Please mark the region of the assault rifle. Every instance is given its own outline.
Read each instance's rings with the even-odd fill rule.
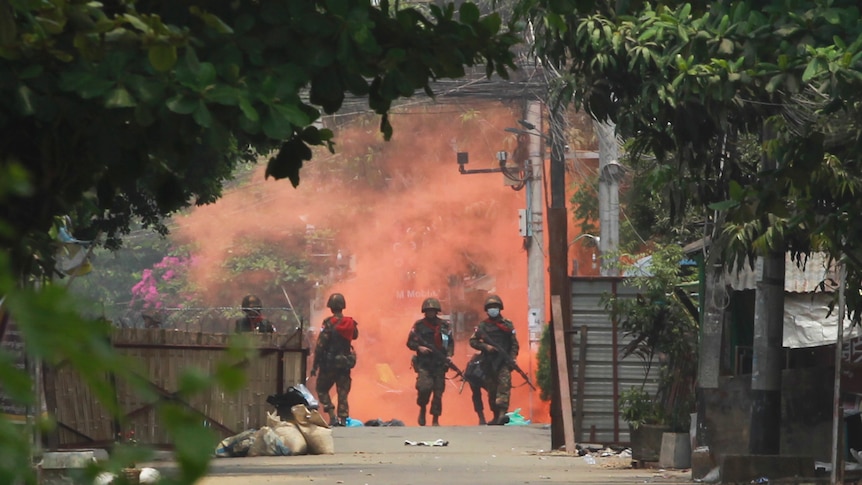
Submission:
[[[436,356],[445,360],[448,368],[454,371],[458,377],[460,377],[463,381],[465,380],[464,373],[452,362],[450,357],[440,350],[434,345],[426,341],[426,339],[415,332],[412,332],[415,338],[424,346],[430,349]]]
[[[502,357],[509,366],[520,374],[525,380],[532,390],[536,390],[529,377],[518,365],[508,352],[503,349],[498,343],[491,338],[487,331],[482,328],[480,323],[478,331],[483,342],[491,346],[496,349],[496,353]]]

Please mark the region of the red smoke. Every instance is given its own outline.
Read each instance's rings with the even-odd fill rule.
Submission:
[[[525,191],[515,191],[504,185],[502,173],[460,175],[455,152],[469,152],[467,169],[496,168],[496,151],[513,151],[517,136],[503,131],[523,116],[520,110],[492,104],[479,106],[447,105],[394,113],[391,119],[396,132],[390,142],[381,142],[375,117],[369,125],[358,121],[334,128],[337,143],[335,156],[321,151],[303,168],[301,185],[294,189],[288,181],[264,180],[262,165],[249,184],[228,193],[215,204],[195,209],[190,215],[179,218],[175,234],[196,246],[197,271],[193,276],[197,286],[209,289],[213,306],[233,306],[249,288],[215,288],[221,263],[242,239],[255,237],[275,243],[285,234],[304,230],[307,224],[337,230],[338,246],[353,257],[353,277],[320,290],[320,299],[335,291],[343,293],[348,303],[345,313],[358,320],[360,335],[355,344],[358,356],[350,399],[351,417],[360,421],[400,419],[410,426],[416,425],[415,373],[409,367],[412,354],[404,345],[412,323],[421,317],[421,300],[432,295],[443,301],[443,314],[450,313],[447,303],[456,299],[447,293],[449,275],[465,273],[472,266],[497,279],[489,289],[501,296],[505,305],[504,315],[515,323],[521,347],[519,365],[533,377],[538,363],[531,354],[527,321],[527,257],[518,228],[518,209],[525,208]],[[444,395],[442,425],[476,425],[468,386],[459,394],[460,379],[451,379]],[[510,412],[520,407],[522,416],[535,422],[549,422],[548,408],[514,371]],[[465,340],[459,340],[453,361],[463,369],[474,351]],[[317,331],[328,310],[324,308],[313,311],[311,324]],[[472,308],[483,316],[480,299]],[[354,174],[356,180],[344,179],[343,173]]]

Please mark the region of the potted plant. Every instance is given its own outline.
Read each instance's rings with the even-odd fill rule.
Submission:
[[[666,423],[660,406],[656,400],[641,386],[622,391],[619,397],[619,407],[621,415],[628,424],[632,451],[632,459],[640,461],[659,461],[663,433],[671,429]]]
[[[637,356],[645,366],[644,383],[653,377],[657,383],[657,393],[651,397],[644,389],[644,385],[620,393],[620,411],[634,433],[645,425],[664,425],[667,431],[688,434],[691,414],[694,410],[694,396],[697,362],[698,320],[696,306],[683,288],[689,275],[680,263],[683,259],[682,250],[677,245],[658,247],[651,255],[648,266],[643,264],[645,258],[629,258],[632,263],[621,265],[624,274],[632,274],[627,282],[639,290],[635,298],[605,297],[605,305],[630,341],[622,350],[622,357]],[[653,461],[644,457],[635,459]],[[633,444],[633,456],[637,452]]]

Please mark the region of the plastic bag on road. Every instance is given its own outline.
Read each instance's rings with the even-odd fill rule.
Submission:
[[[509,418],[507,423],[504,425],[511,426],[522,426],[530,424],[530,420],[527,420],[520,414],[521,408],[517,408],[517,409],[513,411],[505,414]]]

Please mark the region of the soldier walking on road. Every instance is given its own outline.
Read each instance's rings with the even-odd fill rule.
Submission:
[[[416,384],[417,396],[417,403],[420,408],[418,424],[425,427],[427,406],[430,399],[431,404],[432,426],[439,426],[439,417],[442,413],[442,396],[445,389],[445,376],[449,366],[450,359],[454,353],[454,343],[449,322],[438,317],[441,307],[439,300],[435,298],[428,298],[423,301],[421,309],[425,317],[415,322],[410,331],[406,344],[408,348],[417,353],[412,359],[412,365],[417,374]]]
[[[493,419],[489,424],[505,424],[509,405],[511,388],[511,374],[512,368],[501,351],[507,353],[514,362],[519,352],[519,345],[513,323],[500,314],[504,304],[498,295],[489,295],[486,299],[484,305],[488,318],[479,323],[469,341],[472,348],[479,350],[481,354],[481,368],[485,377],[483,387],[487,390],[489,403],[493,402],[492,410],[494,414]]]
[[[345,426],[349,414],[348,395],[352,385],[351,370],[356,364],[356,354],[351,342],[358,338],[357,322],[351,317],[342,314],[347,305],[344,296],[339,293],[333,293],[329,298],[327,304],[333,315],[324,320],[315,348],[312,370],[309,376],[314,377],[320,369],[316,384],[318,400],[324,411],[329,414],[331,426]],[[329,391],[335,385],[337,393],[337,412],[332,402]]]

